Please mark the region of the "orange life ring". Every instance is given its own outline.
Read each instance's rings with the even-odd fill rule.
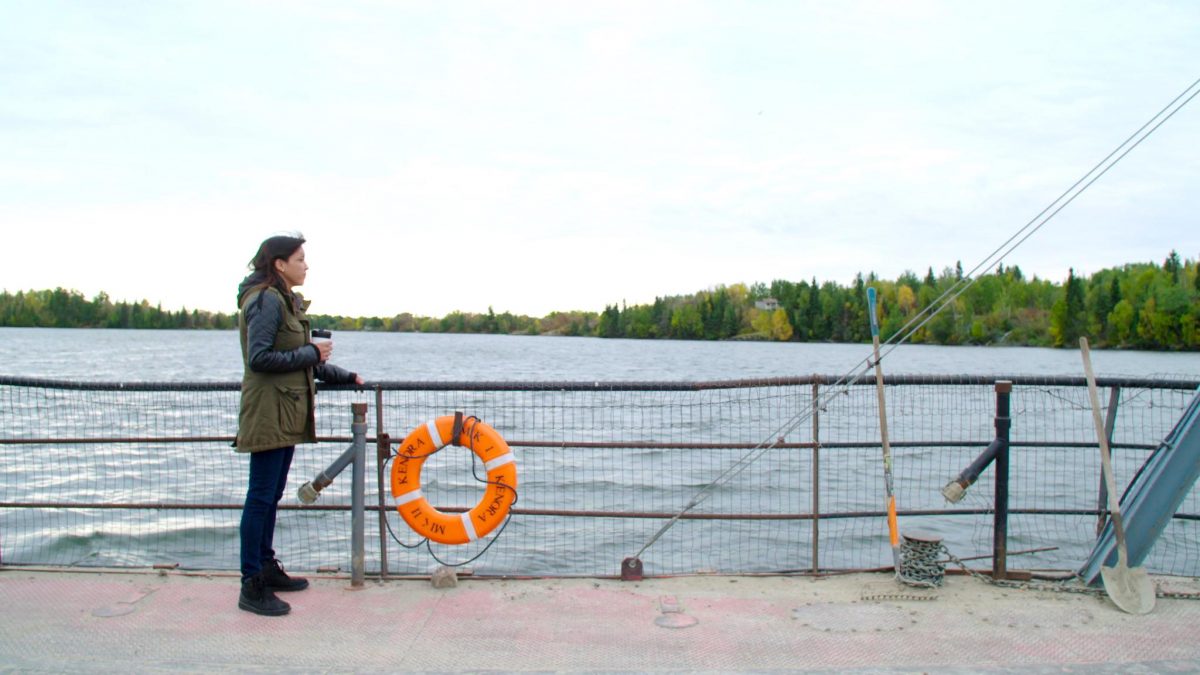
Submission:
[[[428,539],[445,544],[464,544],[486,536],[503,522],[516,498],[517,475],[515,458],[506,442],[492,427],[476,419],[471,419],[460,429],[459,437],[455,438],[455,415],[446,415],[415,428],[403,441],[393,463],[391,474],[392,493],[399,513],[412,529]],[[461,514],[448,514],[433,508],[423,495],[420,482],[421,467],[427,457],[449,444],[469,448],[482,461],[487,473],[487,485],[483,497],[475,507]]]

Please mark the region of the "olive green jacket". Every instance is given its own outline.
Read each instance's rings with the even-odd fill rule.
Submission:
[[[355,382],[355,374],[332,365],[320,363],[319,352],[310,340],[310,322],[305,312],[309,303],[297,294],[285,294],[275,287],[247,287],[244,282],[240,299],[239,334],[244,365],[238,433],[234,444],[239,452],[253,452],[315,442],[316,437],[314,408],[316,389],[314,378],[336,383]]]

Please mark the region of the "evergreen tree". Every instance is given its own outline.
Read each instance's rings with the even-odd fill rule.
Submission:
[[[1051,320],[1050,329],[1054,345],[1059,347],[1074,345],[1084,331],[1084,294],[1081,283],[1073,274],[1073,268],[1070,268],[1063,296],[1054,305],[1051,311]]]
[[[1177,252],[1172,250],[1163,265],[1164,270],[1169,276],[1173,284],[1178,284],[1180,280],[1181,264]]]
[[[821,332],[820,327],[821,306],[820,291],[816,278],[814,277],[809,285],[808,292],[808,299],[805,308],[804,324],[807,339],[811,341],[825,339],[827,336]]]
[[[604,310],[599,319],[596,334],[600,337],[605,337],[609,338],[622,337],[620,330],[620,315],[619,311],[615,305],[610,306],[606,305]]]

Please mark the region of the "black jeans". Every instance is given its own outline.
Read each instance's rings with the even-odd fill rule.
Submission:
[[[284,492],[295,446],[251,453],[250,458],[248,488],[240,526],[241,548],[241,572],[243,582],[260,572],[264,561],[274,558],[273,539],[276,517],[277,505]]]

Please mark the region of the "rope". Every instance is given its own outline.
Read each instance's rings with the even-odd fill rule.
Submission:
[[[1058,197],[955,283],[884,342],[888,347],[877,359],[881,361],[977,282],[976,273],[996,266],[1087,189],[1200,93],[1200,79],[1197,79]],[[873,365],[869,355],[833,384],[830,392],[817,397],[809,408],[796,414],[701,490],[674,516],[651,537],[633,557],[638,558],[685,514],[704,500],[714,489],[735,477],[765,453],[775,447],[783,437],[810,419],[816,410],[823,410],[834,397],[847,393],[850,387],[859,381]]]

